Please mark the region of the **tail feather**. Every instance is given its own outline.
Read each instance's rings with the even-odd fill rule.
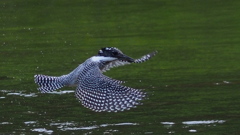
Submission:
[[[38,90],[42,92],[43,93],[51,92],[58,89],[63,87],[64,86],[65,86],[63,82],[61,81],[60,77],[56,77],[44,75],[35,75],[34,78],[35,83],[39,85],[39,86]]]

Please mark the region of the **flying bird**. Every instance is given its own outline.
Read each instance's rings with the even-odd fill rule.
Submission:
[[[146,93],[138,89],[131,88],[121,84],[125,81],[116,80],[104,75],[103,72],[111,69],[111,68],[133,63],[140,63],[144,62],[148,60],[152,57],[156,55],[157,51],[147,54],[138,59],[134,59],[122,53],[118,48],[112,47],[106,47],[99,50],[97,55],[91,57],[81,64],[78,67],[68,74],[57,77],[58,76],[53,76],[43,75],[39,74],[34,76],[35,83],[39,85],[38,90],[42,93],[47,93],[61,88],[65,86],[76,86],[75,96],[79,99],[83,106],[92,110],[96,112],[104,112],[102,111],[110,112],[114,112],[128,110],[131,108],[136,107],[136,105],[140,104],[140,100],[144,99]]]

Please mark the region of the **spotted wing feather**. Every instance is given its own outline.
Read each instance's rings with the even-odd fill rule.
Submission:
[[[154,52],[147,54],[138,59],[135,59],[134,63],[140,63],[144,62],[148,60],[157,54],[157,51],[154,51]]]
[[[107,72],[106,71],[111,69],[112,68],[120,66],[125,66],[123,65],[131,64],[130,62],[124,61],[116,60],[114,61],[113,61],[105,65],[101,71],[103,72]],[[147,54],[138,59],[135,59],[133,63],[140,63],[144,62],[148,60],[157,54],[157,51],[154,51],[154,52]]]
[[[131,63],[126,61],[114,60],[116,61],[113,61],[108,64],[106,64],[102,70],[102,72],[105,72],[111,69],[112,68],[120,66],[123,66]]]
[[[124,86],[118,83],[114,83],[114,80],[103,75],[97,65],[91,64],[91,66],[87,67],[88,69],[85,75],[80,77],[79,78],[79,84],[76,91],[75,95],[81,102],[84,106],[94,111],[99,112],[105,111],[110,112],[115,112],[120,111],[127,110],[133,107],[134,107],[140,103],[139,101],[143,99],[145,97],[145,93],[140,90]]]

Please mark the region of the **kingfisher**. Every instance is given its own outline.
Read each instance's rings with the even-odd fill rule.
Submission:
[[[102,74],[111,68],[133,63],[141,63],[146,61],[156,55],[157,51],[152,52],[148,54],[144,55],[138,59],[134,59],[126,55],[116,47],[106,47],[100,49],[97,55],[91,57],[68,74],[60,76],[51,76],[38,74],[34,75],[34,79],[35,83],[39,85],[38,90],[42,93],[48,93],[61,88],[65,86],[72,86],[76,87],[75,96],[77,97],[84,107],[88,108],[96,112],[116,112],[121,111],[128,110],[135,107],[141,103],[139,102],[146,97],[146,92],[139,89],[132,88],[122,85],[125,81],[116,80]]]

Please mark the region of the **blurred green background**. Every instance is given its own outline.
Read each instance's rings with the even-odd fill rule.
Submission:
[[[41,106],[51,114],[43,117],[54,120],[69,120],[64,116],[71,113],[70,120],[76,120],[77,115],[84,116],[83,121],[91,121],[111,123],[126,121],[141,123],[135,130],[119,128],[117,133],[145,133],[149,131],[155,133],[167,133],[166,129],[159,131],[160,121],[204,120],[211,119],[223,119],[227,122],[219,126],[207,128],[203,126],[197,127],[198,134],[235,134],[239,133],[240,103],[239,81],[240,61],[239,31],[240,27],[240,2],[236,0],[228,1],[210,0],[206,1],[198,0],[120,0],[74,0],[70,1],[64,0],[24,0],[20,1],[14,0],[1,0],[0,6],[0,90],[12,90],[17,92],[38,93],[38,97],[28,98],[13,96],[0,99],[2,121],[9,121],[14,123],[8,127],[0,126],[5,128],[1,133],[15,132],[16,127],[28,119],[28,115],[21,117],[26,110],[34,110],[37,121],[42,121],[39,114]],[[105,74],[116,79],[127,81],[126,85],[134,88],[145,89],[150,98],[143,101],[143,105],[129,111],[116,114],[94,113],[80,105],[74,97],[74,94],[64,96],[64,101],[60,95],[39,94],[33,80],[34,74],[43,74],[55,76],[67,74],[88,58],[96,54],[101,47],[117,47],[130,57],[138,58],[145,54],[155,50],[159,52],[155,57],[146,63],[129,65],[110,70]],[[57,115],[56,109],[51,107],[58,106],[57,110],[63,107],[75,108],[72,110],[63,110],[62,114]],[[173,130],[177,133],[188,133],[184,128],[176,126]],[[42,102],[55,100],[52,106]],[[5,97],[6,93],[1,92],[0,96]],[[9,104],[16,101],[20,105]],[[139,129],[142,125],[148,129]],[[111,117],[111,121],[103,121]],[[15,124],[17,117],[20,122]],[[72,88],[63,88],[63,90]]]

